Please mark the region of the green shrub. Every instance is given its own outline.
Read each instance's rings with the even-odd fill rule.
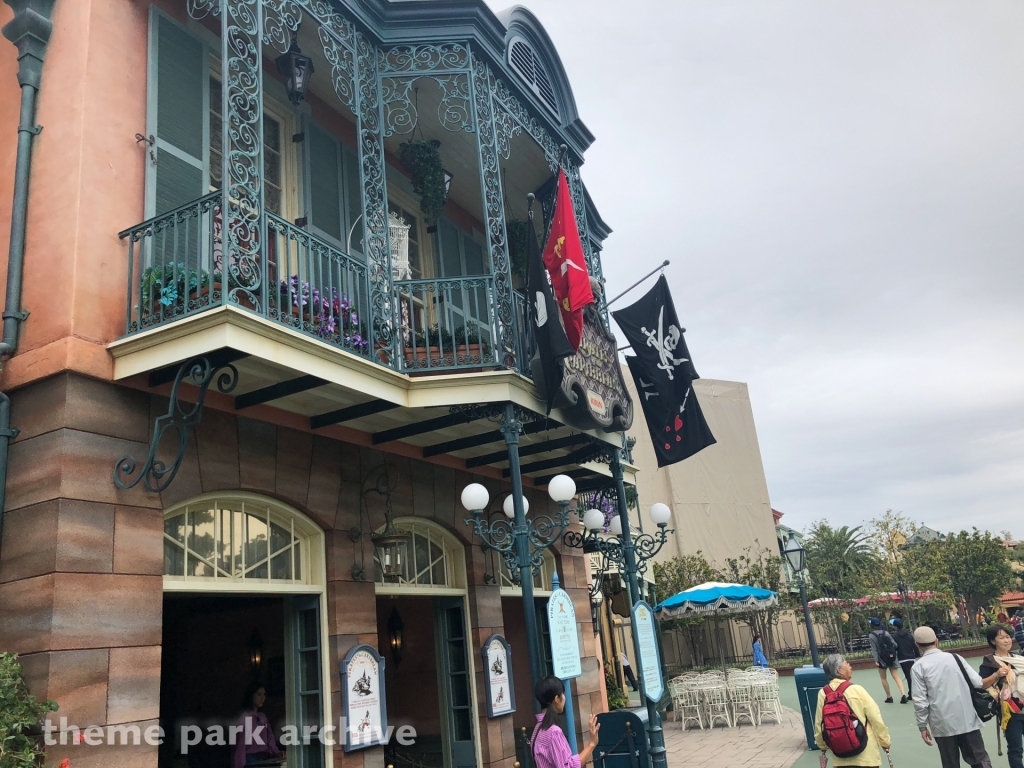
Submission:
[[[613,671],[610,665],[605,663],[606,686],[609,710],[616,710],[627,706],[629,702],[627,697],[619,687]]]
[[[0,768],[34,768],[42,763],[43,754],[40,733],[40,725],[46,713],[57,710],[57,703],[47,700],[39,701],[28,693],[16,655],[11,653],[0,653]]]

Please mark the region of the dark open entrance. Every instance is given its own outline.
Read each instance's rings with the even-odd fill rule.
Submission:
[[[412,726],[417,734],[413,745],[402,745],[393,739],[386,749],[386,763],[397,768],[475,768],[474,718],[471,694],[468,626],[461,597],[403,596],[377,597],[378,649],[385,659],[388,723],[397,728],[404,725]],[[396,612],[402,626],[400,650],[394,640],[396,623],[391,619]]]
[[[310,747],[282,746],[282,729],[287,725],[322,724],[322,701],[321,692],[318,597],[237,596],[221,594],[168,593],[164,594],[160,710],[160,724],[166,735],[160,750],[159,768],[232,768],[235,748],[228,744],[207,743],[220,740],[208,737],[210,726],[221,725],[227,742],[230,726],[239,724],[247,689],[258,680],[267,692],[263,710],[271,725],[276,743],[287,755],[288,768],[322,768],[323,750],[316,740]],[[183,753],[182,726],[195,725],[202,729],[203,739]]]

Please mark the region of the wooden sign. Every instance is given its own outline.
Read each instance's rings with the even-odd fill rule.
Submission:
[[[384,660],[372,646],[363,644],[355,647],[350,651],[340,665],[344,717],[346,721],[344,748],[345,752],[385,743],[387,731],[387,712],[384,685]]]
[[[556,404],[566,409],[570,418],[576,426],[583,428],[601,428],[609,432],[627,431],[631,426],[633,419],[633,402],[626,387],[618,357],[615,337],[607,332],[600,317],[591,305],[584,309],[583,335],[577,354],[565,360],[563,380]]]
[[[485,675],[485,682],[488,710],[488,717],[493,718],[509,714],[516,711],[511,661],[511,648],[503,636],[496,634],[488,638],[481,649]]]

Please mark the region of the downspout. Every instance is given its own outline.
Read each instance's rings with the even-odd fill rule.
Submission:
[[[0,343],[0,361],[17,353],[20,324],[28,317],[21,305],[32,143],[42,128],[35,124],[36,98],[40,85],[44,55],[52,30],[51,14],[55,0],[4,0],[14,10],[14,17],[2,30],[3,35],[17,47],[19,64],[18,79],[21,90],[20,115],[17,144],[5,305],[2,315],[3,327]],[[19,430],[10,426],[10,397],[5,393],[0,393],[0,542],[2,535],[9,441]]]

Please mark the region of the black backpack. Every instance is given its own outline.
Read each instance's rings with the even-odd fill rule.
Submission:
[[[879,629],[873,632],[878,638],[878,654],[881,661],[887,667],[897,664],[898,651],[898,647],[895,641],[887,631]]]

